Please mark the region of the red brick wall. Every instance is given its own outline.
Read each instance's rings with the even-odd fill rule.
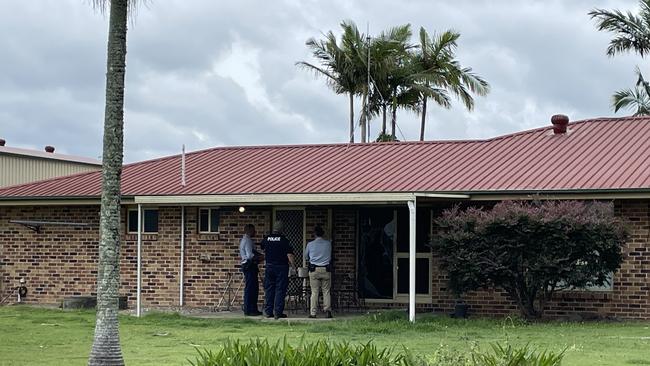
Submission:
[[[221,213],[219,234],[199,234],[197,228],[197,208],[189,206],[186,210],[185,274],[185,305],[189,307],[213,307],[217,305],[220,298],[231,274],[233,278],[231,297],[236,298],[236,305],[241,304],[242,288],[236,296],[234,292],[239,285],[243,276],[237,267],[240,263],[239,250],[239,245],[243,232],[244,225],[250,223],[256,226],[257,236],[253,239],[255,243],[259,243],[264,235],[270,231],[271,215],[271,209],[249,209],[242,213],[232,210]],[[263,278],[263,267],[260,278]]]
[[[547,316],[558,317],[579,313],[589,316],[650,319],[650,200],[621,200],[614,203],[617,216],[621,217],[631,230],[631,235],[623,250],[624,262],[614,278],[612,291],[569,291],[557,293],[548,305]],[[488,315],[505,315],[519,312],[514,303],[508,299],[506,294],[497,290],[473,292],[464,296],[470,307],[472,313]],[[438,270],[438,260],[434,255],[433,294],[433,303],[431,307],[434,311],[449,312],[453,306],[453,298],[446,289],[446,275]]]
[[[52,207],[0,207],[0,262],[4,263],[0,271],[6,287],[15,286],[20,278],[25,278],[30,292],[27,301],[33,303],[56,303],[66,296],[77,295],[94,295],[95,289],[99,211],[97,206]],[[184,304],[189,307],[212,307],[216,305],[230,274],[235,275],[235,289],[241,277],[237,269],[239,261],[238,248],[244,224],[251,223],[257,226],[256,243],[270,230],[272,212],[271,208],[249,209],[243,214],[233,209],[221,212],[220,234],[199,234],[197,228],[197,207],[186,207],[185,267]],[[601,316],[650,319],[650,239],[650,201],[617,201],[616,211],[630,226],[632,234],[624,250],[625,262],[615,278],[613,292],[569,292],[560,294],[550,305],[549,315],[560,316],[575,312],[595,313]],[[143,247],[142,298],[144,307],[177,307],[179,302],[180,238],[180,207],[159,207],[159,234],[143,235]],[[311,239],[315,224],[332,225],[335,275],[333,289],[356,290],[356,264],[357,216],[355,208],[332,208],[332,222],[328,224],[328,212],[326,208],[308,208],[306,212],[307,241]],[[124,236],[121,252],[121,293],[129,296],[129,307],[135,307],[136,275],[136,235],[130,234]],[[495,291],[481,291],[465,296],[474,314],[501,315],[516,313],[516,307],[505,295]],[[418,308],[427,309],[445,313],[451,311],[453,299],[446,290],[446,276],[438,269],[437,260],[434,255],[432,282],[432,300],[430,304],[418,304]],[[12,219],[79,222],[90,223],[89,227],[46,226],[39,235],[21,226],[7,223]],[[406,303],[374,304],[384,307],[405,307]],[[240,305],[241,289],[234,303]]]
[[[334,209],[332,217],[333,237],[333,258],[334,274],[332,287],[334,291],[334,295],[343,292],[339,299],[334,299],[340,307],[344,307],[352,305],[353,301],[352,296],[357,291],[356,272],[357,265],[356,261],[357,223],[357,211],[353,209]]]

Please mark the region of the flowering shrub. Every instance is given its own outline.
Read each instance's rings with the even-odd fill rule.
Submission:
[[[590,286],[602,286],[608,281],[610,274],[618,269],[622,260],[621,248],[625,242],[628,232],[615,216],[612,204],[595,202],[565,201],[523,202],[506,201],[496,205],[491,209],[470,208],[463,210],[457,207],[445,212],[437,222],[441,230],[434,240],[434,247],[441,258],[441,267],[448,272],[450,289],[459,294],[472,290],[489,287],[503,288],[517,304],[523,316],[529,319],[541,317],[546,303],[555,291],[561,289]]]

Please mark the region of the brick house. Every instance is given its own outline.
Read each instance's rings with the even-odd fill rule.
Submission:
[[[426,245],[435,233],[435,219],[444,209],[457,204],[490,204],[507,199],[528,200],[532,199],[613,200],[617,214],[629,224],[633,233],[624,249],[624,262],[608,287],[558,293],[546,313],[557,316],[580,313],[621,318],[650,319],[650,118],[605,118],[572,122],[556,116],[551,126],[485,140],[241,147],[216,148],[125,165],[123,175],[123,240],[121,250],[121,293],[128,296],[130,308],[214,308],[231,275],[238,281],[238,245],[244,223],[254,223],[260,236],[267,232],[275,219],[283,221],[296,252],[300,254],[315,225],[324,226],[333,242],[335,262],[334,293],[349,302],[360,296],[367,307],[407,307],[412,320],[416,309],[449,312],[454,302],[446,288],[445,275],[438,268],[436,254]],[[99,210],[100,172],[90,172],[0,189],[0,273],[5,284],[13,286],[22,278],[28,283],[27,303],[56,303],[66,296],[95,294]],[[504,315],[518,311],[503,293],[488,289],[467,296],[473,314]],[[294,280],[295,292],[303,288],[301,280]]]

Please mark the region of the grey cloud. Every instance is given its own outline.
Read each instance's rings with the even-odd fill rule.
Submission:
[[[458,58],[492,83],[493,91],[485,98],[478,98],[475,111],[470,113],[456,105],[450,111],[432,107],[428,118],[427,138],[482,138],[547,124],[551,114],[563,112],[576,119],[612,114],[608,100],[613,91],[633,84],[633,65],[645,63],[635,55],[607,58],[604,53],[610,35],[597,31],[586,13],[594,7],[636,9],[637,1],[542,0],[514,1],[498,0],[422,1],[259,1],[249,0],[233,2],[168,0],[152,2],[140,11],[130,28],[127,63],[125,159],[129,162],[178,152],[184,142],[190,150],[220,145],[347,142],[348,99],[329,90],[323,80],[295,67],[294,62],[310,58],[303,42],[331,29],[337,32],[341,19],[352,19],[364,30],[368,21],[372,34],[395,24],[411,23],[415,32],[422,25],[430,31],[453,28],[462,32]],[[95,12],[86,1],[70,0],[5,2],[0,17],[0,47],[7,52],[1,60],[4,72],[0,75],[0,137],[6,138],[9,145],[41,148],[45,144],[57,145],[58,151],[95,157],[101,153],[107,18]],[[418,137],[419,117],[405,112],[399,114],[399,125],[407,140]],[[370,129],[375,137],[380,122],[376,119]],[[229,59],[228,70],[214,69]]]

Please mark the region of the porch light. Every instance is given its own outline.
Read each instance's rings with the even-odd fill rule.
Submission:
[[[244,213],[245,212],[245,208],[244,206],[240,206],[239,209],[238,209],[240,213]]]

